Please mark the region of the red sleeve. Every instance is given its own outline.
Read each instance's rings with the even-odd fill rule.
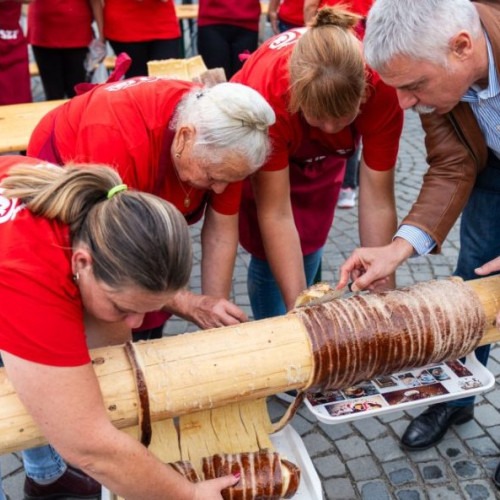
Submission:
[[[400,108],[395,90],[379,80],[373,86],[369,99],[363,106],[355,125],[362,137],[363,147],[363,156],[368,166],[375,170],[388,170],[394,167],[396,163],[399,145],[403,124],[403,110]]]
[[[72,281],[70,259],[68,230],[61,231],[59,226],[42,218],[35,218],[25,209],[18,212],[14,218],[0,221],[0,283],[0,348],[24,359],[53,366],[76,366],[88,363],[90,359],[86,343],[83,320],[83,309],[78,289]]]
[[[241,199],[242,186],[243,182],[236,182],[228,185],[222,194],[213,194],[210,203],[211,207],[217,212],[224,215],[233,215],[238,213]]]

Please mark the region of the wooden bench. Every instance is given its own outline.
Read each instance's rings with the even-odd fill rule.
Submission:
[[[26,150],[31,135],[34,129],[44,115],[62,103],[66,102],[66,100],[48,101],[0,106],[0,153],[4,153],[22,151]]]

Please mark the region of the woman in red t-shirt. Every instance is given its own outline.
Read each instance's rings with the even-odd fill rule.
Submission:
[[[353,153],[359,141],[363,140],[363,155],[360,168],[361,183],[359,225],[363,246],[371,246],[390,242],[396,228],[393,178],[403,120],[395,90],[388,87],[363,64],[361,43],[352,30],[358,17],[335,7],[321,10],[311,28],[300,28],[288,31],[265,42],[245,63],[232,80],[255,88],[268,100],[277,115],[276,123],[269,129],[273,148],[270,158],[260,171],[245,182],[240,213],[240,243],[252,254],[248,286],[254,317],[258,319],[283,313],[293,307],[296,297],[315,277],[333,217],[339,191],[344,175],[346,159]]]
[[[188,228],[181,214],[170,204],[151,195],[129,190],[115,170],[103,166],[59,168],[22,157],[0,157],[0,304],[0,349],[9,379],[30,414],[49,442],[70,462],[125,498],[163,498],[168,491],[171,498],[222,499],[220,491],[238,481],[234,475],[194,485],[154,457],[140,442],[115,428],[110,421],[89,355],[89,347],[125,342],[130,336],[130,328],[140,325],[146,312],[157,309],[174,293],[188,283],[192,260],[192,253]]]
[[[125,52],[132,58],[132,63],[126,74],[127,78],[135,76],[144,76],[148,74],[147,61],[181,57],[181,34],[178,20],[176,14],[174,0],[103,0],[104,6],[104,34],[116,54]]]
[[[32,46],[47,100],[61,99],[65,97],[73,97],[75,93],[74,86],[86,80],[85,60],[89,51],[89,44],[94,41],[94,34],[92,28],[92,23],[95,18],[98,30],[96,42],[103,43],[102,20],[102,7],[101,0],[34,0],[28,11],[28,40]]]
[[[115,167],[127,184],[137,189],[155,194],[173,203],[192,225],[205,214],[201,235],[202,252],[201,273],[202,296],[186,291],[177,294],[169,303],[167,309],[205,328],[234,324],[248,319],[240,308],[228,301],[238,241],[237,221],[241,194],[241,181],[264,163],[268,149],[268,127],[274,123],[274,112],[260,94],[245,86],[226,82],[207,89],[189,82],[150,77],[139,77],[115,83],[101,85],[57,108],[44,117],[33,133],[28,148],[28,155],[63,164],[71,161],[105,163]],[[148,317],[141,329],[148,330],[148,338],[161,337],[163,324],[168,316],[163,315],[157,318]]]

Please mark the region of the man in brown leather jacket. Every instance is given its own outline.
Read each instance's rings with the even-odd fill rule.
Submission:
[[[399,228],[391,244],[384,247],[356,249],[342,267],[339,289],[347,284],[349,277],[354,280],[353,289],[369,289],[395,271],[398,266],[411,256],[439,252],[443,241],[461,213],[460,252],[455,274],[467,279],[500,271],[500,77],[500,1],[484,0],[472,3],[466,0],[378,0],[368,15],[364,47],[366,60],[380,75],[384,82],[396,88],[400,104],[405,109],[411,108],[420,113],[426,136],[427,160],[430,166],[417,200]],[[467,398],[432,406],[411,422],[402,438],[403,447],[415,450],[425,449],[439,442],[451,425],[467,422],[473,418],[473,398]],[[489,345],[476,349],[477,358],[485,365],[488,357]],[[495,472],[494,483],[500,489],[500,465]]]

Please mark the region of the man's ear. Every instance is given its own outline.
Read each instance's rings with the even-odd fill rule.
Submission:
[[[92,256],[89,250],[85,246],[80,246],[74,250],[72,256],[71,261],[72,267],[72,271],[74,276],[80,275],[84,271],[89,269],[92,267],[93,261]]]
[[[175,155],[181,155],[184,149],[192,147],[195,139],[196,133],[195,127],[192,125],[186,125],[178,128],[174,137],[173,148]]]
[[[465,31],[461,31],[450,40],[449,46],[452,53],[456,57],[460,60],[464,60],[468,59],[472,56],[473,50],[473,41],[469,32]]]

